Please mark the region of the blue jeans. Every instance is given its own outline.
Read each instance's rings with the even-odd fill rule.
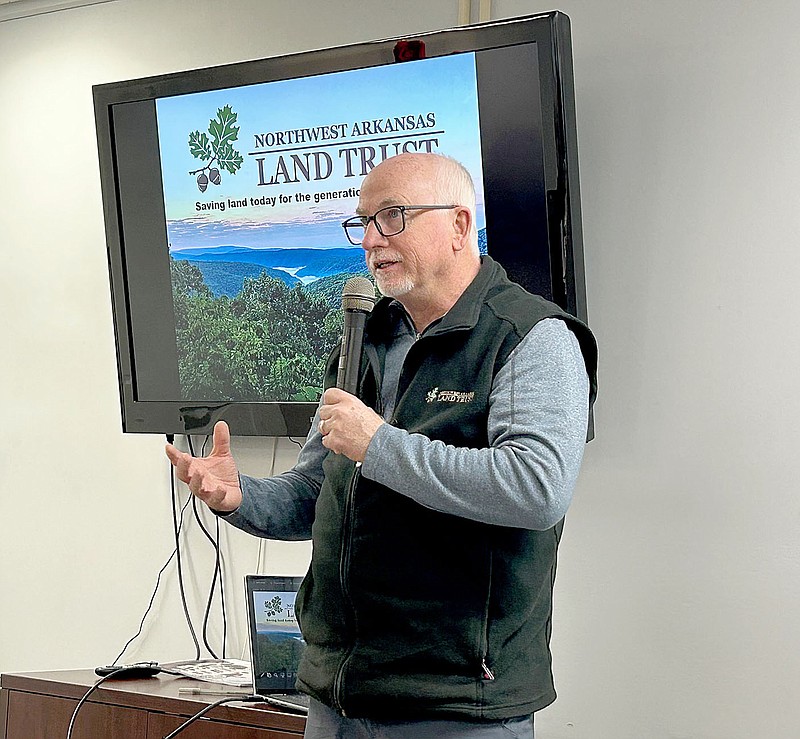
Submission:
[[[389,722],[344,718],[327,706],[312,699],[310,705],[304,738],[309,739],[534,739],[533,715],[529,715],[500,721],[435,720],[413,721],[393,721]]]

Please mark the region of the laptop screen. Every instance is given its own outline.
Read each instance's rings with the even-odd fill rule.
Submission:
[[[295,601],[302,577],[264,575],[247,575],[245,579],[254,691],[259,694],[294,692],[298,666],[305,647],[295,613]]]

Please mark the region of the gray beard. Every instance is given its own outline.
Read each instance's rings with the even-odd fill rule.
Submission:
[[[414,283],[409,277],[405,276],[400,280],[392,280],[389,285],[385,284],[383,278],[378,274],[373,273],[373,277],[375,278],[378,288],[382,295],[393,298],[398,298],[409,293],[414,287]]]

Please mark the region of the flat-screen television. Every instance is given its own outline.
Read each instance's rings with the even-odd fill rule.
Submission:
[[[236,435],[297,436],[307,433],[320,394],[324,363],[341,334],[341,290],[345,280],[366,271],[363,249],[349,245],[340,223],[355,212],[361,180],[378,162],[400,152],[438,152],[461,160],[476,181],[479,245],[506,268],[511,278],[581,318],[586,318],[569,18],[556,12],[101,85],[93,87],[124,432],[206,434],[222,418]]]

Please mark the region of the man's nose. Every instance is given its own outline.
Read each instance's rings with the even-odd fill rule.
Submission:
[[[378,245],[382,245],[386,243],[386,237],[383,236],[378,229],[374,221],[370,221],[367,225],[365,229],[362,241],[362,247],[366,252]]]

